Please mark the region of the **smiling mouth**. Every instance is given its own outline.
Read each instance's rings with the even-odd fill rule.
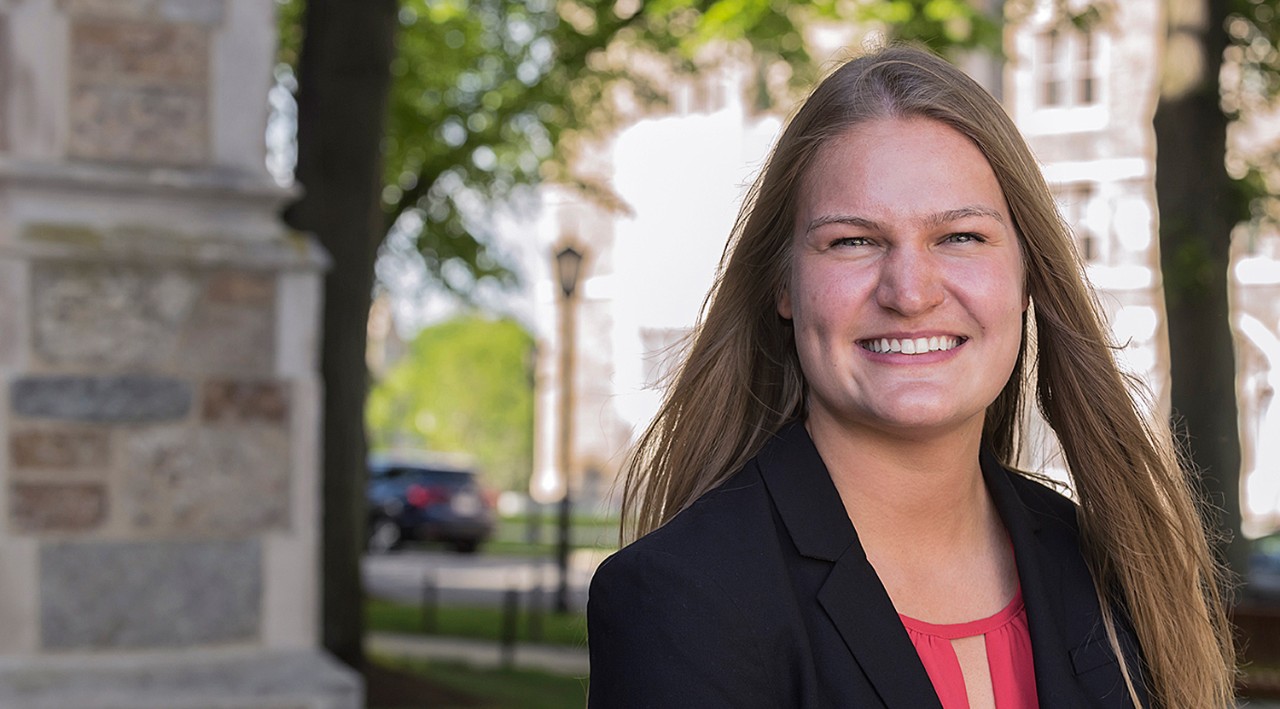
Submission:
[[[969,338],[953,336],[932,336],[928,337],[897,339],[880,338],[860,341],[859,344],[862,348],[875,353],[898,353],[910,355],[923,354],[930,352],[950,350],[964,343]]]

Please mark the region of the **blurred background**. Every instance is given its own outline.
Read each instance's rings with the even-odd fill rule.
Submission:
[[[105,687],[128,706],[275,706],[282,696],[307,707],[582,706],[588,684],[583,611],[591,570],[618,545],[619,473],[693,330],[742,201],[786,118],[818,77],[862,48],[898,40],[924,43],[951,58],[1001,100],[1037,154],[1113,332],[1117,356],[1158,415],[1171,415],[1223,537],[1218,550],[1241,578],[1235,615],[1249,662],[1240,689],[1257,706],[1280,694],[1280,120],[1280,11],[1272,0],[817,0],[614,0],[0,0],[0,369],[9,396],[0,418],[10,449],[0,462],[8,524],[0,530],[0,621],[15,629],[0,643],[0,706],[100,707]],[[1024,467],[1065,480],[1065,466],[1049,427],[1037,421]]]

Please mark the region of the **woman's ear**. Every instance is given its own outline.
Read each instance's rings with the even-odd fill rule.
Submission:
[[[792,308],[789,290],[789,287],[784,286],[779,293],[777,300],[777,311],[780,316],[785,319],[792,319]]]

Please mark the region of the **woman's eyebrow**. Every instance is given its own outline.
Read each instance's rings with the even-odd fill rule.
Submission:
[[[834,214],[821,216],[814,219],[810,222],[805,233],[811,232],[825,225],[834,223],[843,224],[864,228],[871,230],[880,230],[880,225],[873,220],[861,217],[849,215]]]
[[[1005,219],[1000,212],[987,206],[977,205],[969,205],[960,208],[943,211],[924,217],[921,222],[931,226],[938,226],[963,219],[975,217],[984,217],[992,219],[1004,225]]]
[[[921,217],[917,223],[930,227],[936,227],[966,218],[981,217],[992,219],[1005,225],[1005,218],[998,210],[982,205],[968,205],[961,207],[943,211]],[[808,224],[805,233],[810,233],[823,226],[835,223],[848,225],[878,231],[882,226],[874,220],[859,216],[842,214],[832,214],[817,217]]]

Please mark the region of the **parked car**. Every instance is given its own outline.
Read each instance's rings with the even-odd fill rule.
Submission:
[[[439,464],[374,457],[370,459],[366,495],[368,510],[368,528],[367,549],[373,553],[386,553],[411,540],[445,542],[458,552],[471,553],[492,536],[496,524],[495,501],[481,487],[473,470]]]
[[[1257,539],[1252,542],[1245,588],[1246,594],[1254,599],[1275,602],[1280,601],[1280,531]]]

